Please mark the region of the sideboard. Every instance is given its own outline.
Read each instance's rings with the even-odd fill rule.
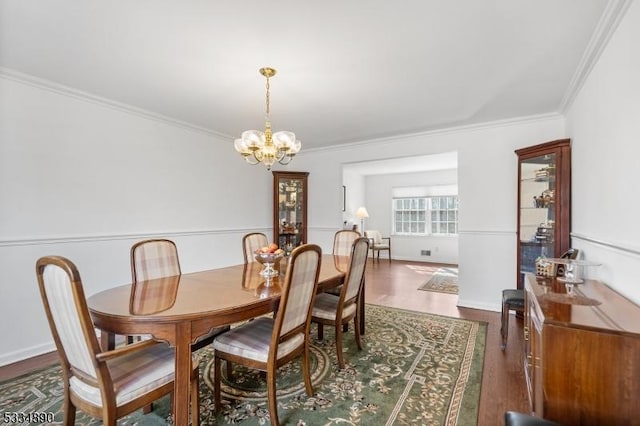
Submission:
[[[574,286],[573,295],[568,294],[565,283],[558,278],[542,278],[528,272],[525,278],[525,321],[524,325],[525,343],[524,362],[526,382],[533,414],[566,425],[640,425],[640,307],[603,283],[595,280],[587,280]]]

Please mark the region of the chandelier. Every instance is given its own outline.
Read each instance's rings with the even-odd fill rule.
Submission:
[[[265,67],[259,70],[262,75],[266,78],[266,103],[265,126],[264,132],[256,130],[248,130],[243,132],[240,138],[236,139],[234,145],[236,151],[242,155],[247,163],[254,165],[263,163],[269,171],[271,167],[276,161],[282,164],[288,164],[299,151],[301,147],[301,142],[297,140],[295,134],[289,131],[279,131],[272,134],[271,124],[269,115],[270,111],[270,78],[276,74],[276,69]]]

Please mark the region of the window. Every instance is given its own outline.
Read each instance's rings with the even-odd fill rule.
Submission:
[[[431,234],[458,234],[458,196],[441,196],[429,198],[430,202],[431,222]]]
[[[396,198],[393,200],[394,234],[458,234],[458,196],[432,196],[430,197],[414,197]]]

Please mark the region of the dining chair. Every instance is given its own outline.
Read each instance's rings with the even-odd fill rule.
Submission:
[[[332,254],[335,256],[350,256],[353,244],[356,239],[361,237],[360,232],[353,230],[339,230],[334,234],[333,249]],[[336,295],[339,295],[342,289],[342,285],[336,287],[325,290],[325,292]]]
[[[130,253],[132,276],[134,288],[139,282],[181,275],[181,271],[176,244],[172,241],[167,239],[150,239],[137,242],[131,248]],[[192,351],[198,350],[212,343],[215,337],[219,334],[229,330],[229,326],[212,328],[208,333],[196,339],[192,346]]]
[[[276,378],[278,368],[301,356],[302,360],[302,369],[307,395],[314,395],[310,374],[310,348],[309,336],[312,305],[317,291],[322,252],[319,246],[312,244],[305,244],[294,249],[291,253],[280,293],[279,307],[275,317],[262,316],[234,328],[230,331],[219,336],[214,341],[214,394],[215,408],[219,412],[222,406],[221,399],[221,360],[261,371],[266,371],[267,392],[270,421],[273,426],[278,424],[276,389]]]
[[[244,261],[245,264],[250,263],[255,261],[255,252],[261,248],[269,245],[268,239],[266,235],[263,233],[256,232],[247,234],[243,237],[242,243],[243,247]]]
[[[164,343],[146,340],[107,351],[101,350],[87,304],[80,275],[75,265],[67,258],[56,256],[47,256],[39,259],[36,264],[37,279],[44,308],[62,366],[62,375],[64,390],[63,408],[65,425],[75,424],[76,410],[81,410],[92,416],[101,418],[105,425],[116,425],[116,420],[172,392],[174,385],[174,350]],[[190,385],[193,424],[197,424],[199,417],[198,384],[198,362],[194,359]]]
[[[501,349],[505,351],[508,339],[509,317],[510,311],[514,311],[517,313],[523,313],[525,309],[525,291],[522,287],[517,289],[503,289],[502,294],[501,327],[500,331],[501,335]],[[579,254],[579,249],[571,248],[562,254],[560,258],[565,259],[576,259]],[[555,276],[564,276],[564,266],[561,268],[556,268]]]
[[[359,319],[359,298],[361,294],[369,249],[369,239],[361,237],[353,242],[350,255],[350,264],[339,296],[327,293],[321,293],[316,296],[312,310],[312,322],[318,323],[318,339],[323,340],[323,325],[334,325],[338,364],[342,370],[345,365],[343,357],[343,329],[353,318],[355,326],[354,330],[355,338],[358,349],[362,349],[360,324]]]
[[[372,257],[374,261],[376,258],[376,252],[377,254],[377,259],[379,262],[380,251],[388,251],[388,259],[391,264],[391,237],[383,237],[379,230],[369,230],[365,231],[365,235],[370,241],[370,248],[372,252]]]
[[[352,250],[352,246],[355,240],[361,237],[360,233],[358,231],[350,230],[339,230],[334,234],[333,251],[333,255],[350,256]]]

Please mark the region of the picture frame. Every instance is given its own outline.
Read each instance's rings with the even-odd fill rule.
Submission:
[[[345,212],[346,210],[346,186],[344,185],[342,185],[342,212]]]

